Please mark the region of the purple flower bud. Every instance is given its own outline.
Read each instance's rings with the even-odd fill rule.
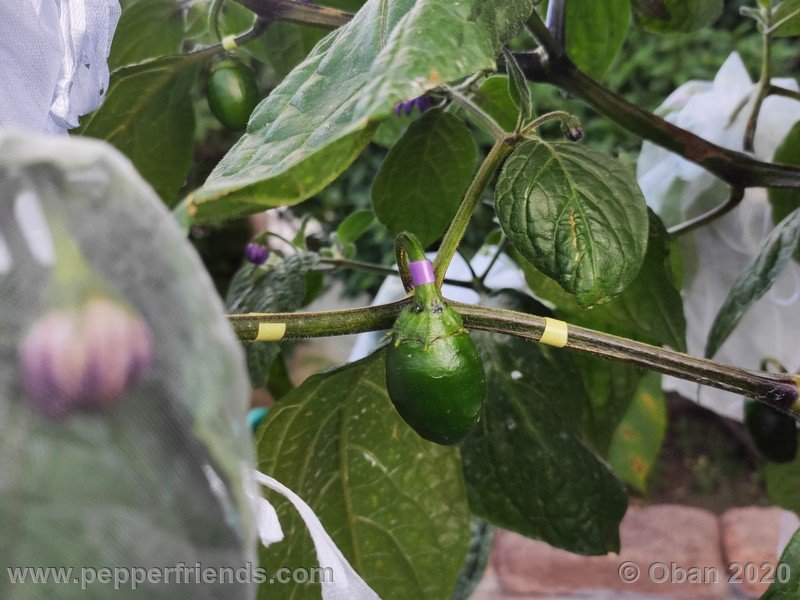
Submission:
[[[407,101],[398,102],[394,107],[393,111],[396,116],[403,114],[410,116],[416,107],[421,115],[432,107],[432,102],[429,96],[423,95]]]
[[[153,359],[153,344],[151,330],[142,320],[120,305],[106,298],[96,298],[76,309],[50,311],[35,323],[20,347],[20,369],[24,388],[28,399],[38,411],[49,417],[60,418],[77,409],[102,409],[111,406],[122,393],[140,380],[146,373]]]
[[[423,94],[414,101],[418,110],[420,114],[424,114],[427,111],[432,107],[432,102],[429,96]]]
[[[580,127],[574,127],[565,132],[565,138],[572,142],[577,142],[584,138],[584,130]]]
[[[245,259],[256,265],[260,265],[265,263],[269,255],[269,248],[263,245],[252,243],[248,243],[245,250]]]

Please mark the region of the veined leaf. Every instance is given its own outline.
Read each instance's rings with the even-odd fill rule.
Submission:
[[[560,317],[581,325],[652,344],[667,345],[679,351],[686,351],[685,331],[686,327],[682,298],[674,279],[669,240],[666,230],[657,215],[649,210],[650,230],[648,246],[643,265],[633,282],[614,300],[590,310],[582,309],[571,295],[567,294],[550,279],[524,261],[520,261],[528,285],[537,296],[554,304]]]
[[[726,299],[716,317],[709,334],[705,353],[707,357],[713,357],[734,329],[747,310],[771,288],[800,245],[800,209],[797,209],[776,226],[763,243],[758,255],[745,269],[733,285]]]
[[[593,447],[601,456],[608,457],[610,447],[615,433],[630,407],[643,374],[641,370],[630,365],[610,363],[602,358],[585,355],[578,355],[573,358],[579,367],[588,398],[588,402],[583,414],[583,428]]]
[[[507,161],[497,185],[496,209],[502,228],[515,248],[538,269],[555,280],[566,290],[575,295],[579,305],[585,308],[608,302],[621,293],[639,272],[646,251],[648,235],[648,211],[633,173],[616,161],[596,151],[572,144],[529,141],[518,147]]]
[[[723,0],[633,0],[633,13],[639,25],[646,30],[657,33],[687,33],[711,25],[721,16],[724,6]]]
[[[258,266],[248,262],[239,269],[231,280],[225,302],[226,310],[231,313],[266,312],[288,312],[298,310],[302,305],[307,293],[308,276],[317,264],[318,256],[312,253],[299,252],[288,256],[277,265]],[[251,383],[254,388],[262,388],[268,386],[271,367],[280,350],[280,345],[276,342],[243,343]]]
[[[179,4],[162,0],[142,0],[123,11],[116,30],[108,62],[110,69],[133,64],[146,60],[176,53],[180,51],[184,35],[184,23],[183,8]]]
[[[340,224],[337,229],[337,235],[340,242],[346,244],[355,242],[375,224],[375,214],[370,210],[362,210],[348,215]]]
[[[315,375],[283,398],[270,412],[258,435],[259,469],[284,483],[307,501],[351,564],[383,600],[429,599],[448,600],[467,554],[469,539],[469,513],[457,450],[424,441],[401,420],[392,406],[385,388],[384,352],[378,352],[356,363]],[[286,503],[275,501],[287,540],[262,551],[262,563],[290,568],[308,567],[318,564],[313,546],[301,518]],[[318,600],[319,585],[261,585],[258,597],[271,600],[284,598]]]
[[[453,81],[492,66],[502,43],[509,34],[518,28],[532,10],[534,0],[502,0],[488,4],[479,0],[399,0],[388,4],[383,0],[369,0],[348,24],[324,37],[302,64],[298,65],[256,110],[245,134],[212,173],[204,187],[192,195],[196,220],[200,222],[252,213],[270,207],[300,202],[323,188],[344,171],[367,144],[380,120],[388,116],[397,102],[413,98],[444,82]]]
[[[800,530],[794,534],[794,535],[785,549],[780,558],[774,578],[774,581],[764,595],[762,595],[760,600],[794,600],[800,596]]]
[[[474,102],[488,114],[507,132],[513,131],[517,123],[518,111],[510,92],[511,83],[507,75],[494,75],[487,78],[482,82],[473,98]]]
[[[772,210],[773,221],[777,224],[785,218],[793,211],[800,207],[800,191],[795,188],[770,188],[768,192]],[[791,165],[800,166],[800,121],[798,121],[783,140],[773,156],[773,162]],[[795,255],[796,259],[800,261],[800,248]]]
[[[630,22],[630,0],[605,0],[601,2],[594,0],[572,0],[567,6],[566,35],[568,53],[579,67],[595,76],[602,76],[611,65],[621,49],[627,35]]]
[[[800,0],[785,0],[780,3],[775,11],[773,23],[778,25],[772,34],[777,37],[789,37],[800,36]]]
[[[629,408],[617,429],[611,443],[608,459],[614,470],[621,479],[641,493],[647,492],[647,481],[662,444],[667,426],[667,415],[664,394],[661,388],[661,376],[649,372],[643,378]]]
[[[533,114],[533,105],[530,88],[524,75],[515,57],[508,49],[504,49],[503,53],[509,80],[509,95],[517,108],[518,114],[516,129],[518,130],[532,118]]]
[[[620,483],[584,440],[580,428],[580,412],[586,400],[577,368],[564,352],[543,347],[526,341],[481,333],[476,337],[485,360],[488,389],[487,401],[482,420],[477,429],[462,445],[462,455],[470,502],[473,512],[495,524],[573,552],[584,554],[603,554],[620,549],[618,527],[627,506],[627,496]]]
[[[195,118],[191,92],[198,66],[203,59],[195,54],[169,56],[118,69],[112,75],[105,101],[101,107],[83,119],[79,130],[80,134],[108,141],[128,157],[168,206],[173,206],[191,165],[194,146]]]
[[[476,164],[476,147],[468,128],[459,118],[440,110],[434,110],[427,113],[412,125],[389,152],[376,177],[371,190],[372,205],[378,219],[395,235],[405,231],[415,234],[424,246],[428,246],[441,236],[454,216],[463,195],[469,185]]]

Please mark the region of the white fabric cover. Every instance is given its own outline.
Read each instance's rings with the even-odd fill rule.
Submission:
[[[679,243],[684,263],[683,297],[687,323],[687,342],[690,354],[703,355],[709,330],[734,281],[757,253],[764,238],[773,226],[770,206],[764,189],[749,189],[740,207],[711,224],[682,237]],[[713,82],[693,81],[678,88],[657,111],[670,121],[724,147],[741,151],[746,123],[751,113],[755,88],[739,55],[734,52],[724,63]],[[769,292],[746,313],[739,326],[715,356],[718,361],[756,369],[763,357],[774,357],[792,371],[800,367],[800,344],[796,333],[800,330],[800,265],[792,262]],[[670,227],[705,212],[727,199],[728,187],[699,166],[653,144],[644,142],[638,165],[638,179],[648,203]],[[755,156],[761,160],[770,161],[775,150],[795,122],[800,120],[800,102],[772,95],[763,104],[755,139]],[[664,389],[678,392],[723,415],[742,420],[743,402],[740,396],[665,376]],[[775,84],[797,91],[797,82],[792,79],[774,79]]]
[[[2,0],[0,6],[0,126],[14,126],[35,132],[62,133],[78,125],[78,117],[94,110],[101,104],[109,79],[107,60],[113,35],[120,13],[119,0]]]

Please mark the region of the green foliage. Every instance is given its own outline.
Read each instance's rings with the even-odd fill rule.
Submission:
[[[452,219],[471,180],[476,161],[476,148],[469,130],[461,120],[441,110],[432,110],[412,124],[386,157],[374,181],[371,192],[373,209],[380,222],[387,226],[393,235],[406,231],[416,235],[425,247],[440,237]]]
[[[724,6],[723,0],[633,0],[633,12],[639,25],[649,31],[660,33],[685,33],[697,30],[712,24],[721,16]]]
[[[778,572],[774,581],[766,593],[761,596],[761,600],[793,600],[800,596],[800,530],[794,534],[794,535],[782,554],[778,563]],[[782,572],[788,572],[789,576],[787,581],[783,581],[779,578]],[[788,565],[788,571],[783,571],[780,565]]]
[[[505,60],[506,68],[508,75],[509,95],[515,105],[518,116],[516,126],[517,131],[521,130],[522,126],[531,120],[533,116],[533,105],[531,92],[526,79],[517,61],[512,53],[505,48],[503,54]]]
[[[461,445],[471,509],[477,514],[495,524],[573,552],[584,554],[602,554],[619,550],[618,526],[627,506],[627,497],[619,482],[584,440],[579,426],[581,410],[587,401],[577,366],[561,351],[549,349],[518,339],[480,333],[476,338],[484,357],[488,388],[487,401],[483,418],[477,430]]]
[[[650,223],[648,246],[642,268],[623,293],[613,300],[588,311],[580,307],[573,296],[566,293],[551,280],[527,263],[520,262],[528,285],[538,297],[554,304],[560,317],[577,324],[645,342],[660,345],[667,345],[679,351],[686,351],[685,331],[686,326],[682,299],[674,278],[670,256],[669,240],[665,228],[656,214],[648,210]]]
[[[773,211],[772,216],[776,224],[785,219],[789,214],[800,206],[800,190],[789,188],[784,189],[774,188],[769,190],[769,198]],[[800,122],[797,122],[792,128],[776,150],[772,162],[800,166]],[[795,255],[796,259],[800,261],[800,248]]]
[[[176,3],[159,0],[142,0],[123,12],[116,30],[108,62],[110,69],[141,62],[145,60],[176,53],[180,50],[184,37],[184,20],[182,7]]]
[[[800,245],[800,209],[797,209],[778,224],[764,241],[757,255],[735,282],[717,315],[710,331],[705,351],[706,357],[713,357],[734,329],[747,310],[771,288]]]
[[[778,463],[791,462],[797,455],[797,425],[794,418],[768,405],[746,398],[745,405],[745,425],[751,437],[761,454],[769,460]]]
[[[773,35],[777,37],[791,37],[800,36],[800,0],[784,0],[776,7],[772,23],[776,25]]]
[[[288,312],[297,310],[302,306],[307,295],[308,277],[318,262],[318,256],[312,253],[298,252],[286,257],[277,264],[269,262],[261,267],[247,262],[239,269],[231,281],[225,301],[226,311],[233,313],[264,312]],[[273,363],[280,351],[280,345],[275,342],[263,343],[248,343],[244,345],[248,370],[253,388],[270,387],[270,376]]]
[[[519,146],[507,161],[497,185],[496,209],[503,230],[517,250],[538,269],[555,280],[567,291],[574,294],[579,305],[585,308],[608,302],[620,294],[638,273],[645,255],[648,233],[647,209],[641,192],[632,173],[617,162],[598,152],[574,144],[531,141]]]
[[[615,432],[609,449],[608,460],[615,472],[622,480],[640,493],[647,493],[647,481],[659,452],[666,432],[667,416],[664,394],[661,388],[661,377],[652,372],[643,377],[631,404]]]
[[[104,140],[112,144],[127,156],[168,206],[173,206],[178,201],[178,193],[191,166],[194,143],[195,116],[191,98],[191,92],[198,69],[204,58],[198,55],[185,54],[169,56],[118,69],[112,75],[105,101],[100,108],[83,119],[78,133]]]
[[[513,131],[516,126],[519,112],[512,96],[511,91],[512,82],[508,76],[494,75],[483,80],[477,90],[473,99],[475,103],[497,122],[507,132]]]
[[[469,513],[457,450],[424,441],[403,422],[391,406],[384,384],[384,354],[379,352],[359,362],[309,378],[271,410],[257,437],[259,469],[284,483],[308,502],[340,549],[363,578],[385,600],[405,600],[409,598],[448,600],[466,556],[469,542]],[[315,550],[300,518],[288,504],[274,499],[287,540],[261,552],[262,563],[290,568],[306,567],[316,563]],[[317,599],[320,593],[318,585],[261,585],[258,598]]]
[[[597,77],[602,76],[611,65],[622,47],[628,32],[631,11],[630,0],[608,0],[601,2],[594,0],[572,0],[567,6],[566,36],[568,54],[580,68]]]
[[[796,456],[793,461],[785,463],[769,463],[764,470],[769,496],[774,503],[790,511],[800,514],[800,456]]]
[[[225,218],[254,212],[273,206],[293,204],[306,199],[330,183],[361,153],[374,132],[378,121],[390,115],[394,104],[417,96],[443,82],[452,81],[490,67],[503,39],[516,29],[532,8],[531,0],[502,0],[490,11],[475,11],[476,0],[454,3],[442,0],[401,1],[388,12],[381,1],[369,0],[349,23],[328,35],[299,67],[292,71],[255,112],[247,133],[218,165],[203,188],[192,195],[198,221]]]
[[[489,563],[494,535],[494,528],[487,522],[477,517],[473,517],[470,524],[471,538],[467,558],[457,579],[456,587],[450,600],[469,600],[483,578],[484,574]]]

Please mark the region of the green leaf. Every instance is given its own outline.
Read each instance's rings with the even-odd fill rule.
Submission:
[[[494,75],[487,78],[482,82],[473,98],[474,102],[487,113],[507,132],[513,132],[516,126],[519,112],[510,93],[511,82],[508,76]]]
[[[105,101],[100,108],[83,119],[78,133],[107,141],[124,153],[167,205],[172,207],[177,201],[179,192],[191,166],[194,146],[195,117],[191,92],[199,64],[203,59],[195,55],[174,55],[118,69],[112,75]]]
[[[577,324],[652,344],[669,346],[680,351],[686,351],[685,331],[686,325],[682,300],[673,272],[669,237],[660,219],[649,210],[650,230],[647,251],[642,267],[633,282],[614,300],[589,310],[582,309],[571,295],[567,294],[550,279],[524,261],[519,261],[529,287],[537,296],[554,304],[560,317]]]
[[[482,580],[489,562],[494,538],[494,528],[487,522],[477,517],[473,517],[470,524],[471,538],[467,558],[460,572],[455,589],[450,600],[468,600],[472,595]]]
[[[773,19],[773,24],[779,24],[773,32],[773,36],[778,37],[787,37],[800,36],[800,0],[785,0],[778,5],[775,11]]]
[[[583,429],[597,452],[603,457],[607,457],[615,432],[631,404],[643,374],[641,370],[629,365],[610,363],[606,360],[586,355],[580,354],[575,356],[588,397],[588,402],[583,415]]]
[[[108,62],[110,69],[133,64],[149,59],[177,53],[180,51],[184,33],[184,22],[183,9],[179,4],[162,0],[142,0],[124,11],[120,18],[114,37]]]
[[[432,110],[412,124],[404,135],[390,151],[377,174],[371,190],[371,198],[374,212],[380,222],[387,226],[394,236],[405,231],[414,233],[426,247],[438,239],[450,223],[469,184],[476,165],[476,146],[466,125],[456,117],[440,110]]]
[[[777,224],[788,216],[791,212],[800,207],[800,190],[793,188],[770,188],[768,192],[772,210],[773,221]],[[792,128],[776,150],[773,157],[773,162],[796,166],[800,166],[800,120]],[[800,249],[795,255],[796,259],[800,262]]]
[[[611,442],[608,459],[616,474],[625,482],[641,493],[647,493],[647,481],[659,452],[665,435],[667,420],[666,405],[661,385],[661,376],[649,372],[643,378],[629,408],[617,429]]]
[[[470,518],[457,450],[424,441],[400,419],[391,404],[385,386],[384,352],[378,352],[359,362],[313,376],[274,406],[260,428],[257,443],[260,470],[282,482],[307,501],[350,563],[383,600],[448,599],[467,555]],[[262,564],[293,568],[316,566],[317,558],[305,526],[293,508],[275,498],[275,503],[287,540],[261,552]],[[319,585],[263,585],[259,588],[259,599],[319,599]]]
[[[644,29],[652,32],[666,34],[691,32],[713,24],[722,14],[724,7],[724,0],[633,0],[633,13],[638,24]]]
[[[529,141],[519,146],[507,161],[498,181],[495,204],[501,226],[514,247],[539,270],[556,281],[567,291],[574,294],[579,305],[585,308],[608,302],[621,293],[638,273],[646,252],[648,233],[648,211],[633,173],[618,162],[601,153],[575,144]]]
[[[303,62],[289,74],[254,112],[247,132],[211,174],[205,186],[192,195],[198,222],[249,214],[270,207],[299,203],[322,189],[347,168],[368,143],[379,121],[389,116],[396,102],[411,99],[441,84],[494,66],[494,59],[506,37],[516,30],[532,10],[534,0],[503,0],[487,5],[479,0],[466,0],[456,3],[446,0],[399,0],[388,7],[384,0],[369,0],[348,24],[327,35]]]
[[[318,263],[318,255],[311,253],[299,252],[288,256],[277,265],[269,263],[265,266],[259,266],[246,262],[236,273],[230,283],[225,302],[226,310],[230,313],[269,312],[290,312],[296,310],[302,306],[307,293],[307,277]],[[280,350],[280,345],[276,342],[259,342],[255,343],[243,343],[251,385],[255,388],[262,388],[268,385],[271,367]]]
[[[797,209],[777,225],[763,243],[758,255],[745,269],[733,285],[726,299],[716,317],[709,334],[705,353],[707,357],[713,357],[734,329],[747,310],[771,288],[800,245],[800,209]]]
[[[530,88],[528,86],[527,80],[522,71],[515,57],[509,50],[504,48],[503,53],[506,67],[509,77],[509,95],[517,108],[518,116],[516,124],[516,130],[520,131],[523,125],[530,121],[533,115],[533,105]]]
[[[356,242],[362,235],[372,227],[375,222],[375,214],[370,210],[362,210],[351,214],[345,218],[337,228],[337,236],[340,242],[344,244]]]
[[[796,600],[800,595],[800,530],[794,535],[782,554],[778,563],[773,583],[760,600]]]
[[[786,463],[768,463],[764,469],[764,476],[766,481],[768,494],[771,501],[781,507],[794,512],[800,514],[800,453],[793,461]]]
[[[611,65],[621,49],[626,38],[630,22],[630,0],[605,0],[601,2],[594,0],[571,0],[567,6],[566,34],[568,54],[580,68],[597,77],[602,76]]]
[[[477,430],[462,444],[462,457],[472,511],[494,524],[573,552],[584,554],[603,554],[620,549],[618,527],[627,507],[627,496],[619,482],[583,439],[579,426],[581,410],[587,401],[578,369],[566,353],[518,339],[481,333],[476,338],[485,360],[488,390],[484,414]]]

